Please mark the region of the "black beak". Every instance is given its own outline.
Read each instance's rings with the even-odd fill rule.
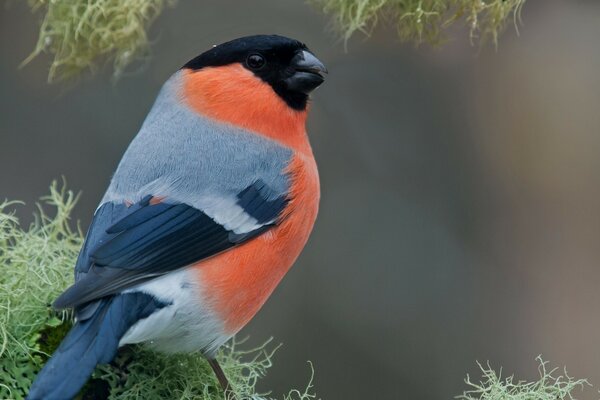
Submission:
[[[285,80],[288,89],[294,91],[300,92],[308,94],[324,82],[324,75],[328,72],[324,64],[308,51],[302,50],[297,53],[293,58],[290,65],[295,71],[293,75]]]

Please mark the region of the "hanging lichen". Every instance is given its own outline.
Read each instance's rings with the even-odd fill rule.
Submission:
[[[149,54],[148,29],[166,6],[175,4],[176,0],[29,0],[33,10],[44,14],[35,49],[23,64],[44,53],[50,54],[52,58],[48,76],[50,82],[65,79],[85,70],[96,71],[99,65],[112,62],[115,77],[119,77],[133,62],[146,58]],[[358,31],[368,33],[382,20],[395,25],[400,38],[404,41],[437,43],[444,38],[443,31],[455,23],[461,21],[468,26],[471,40],[489,38],[497,44],[498,35],[510,20],[517,22],[525,0],[307,0],[332,16],[335,23],[346,40]]]
[[[121,75],[130,64],[149,55],[149,42],[147,30],[167,5],[174,4],[176,0],[63,0],[59,1],[31,0],[30,4],[33,10],[45,12],[36,46],[32,54],[24,61],[24,65],[42,53],[50,53],[53,58],[50,66],[48,78],[50,82],[67,78],[87,69],[96,70],[99,63],[112,61],[115,77]]]
[[[489,38],[497,44],[498,35],[510,20],[515,22],[519,19],[520,11],[526,0],[345,0],[310,0],[326,13],[332,15],[335,25],[340,31],[346,40],[358,31],[368,34],[381,20],[395,25],[401,40],[414,42],[419,45],[424,42],[437,43],[444,38],[443,31],[451,25],[460,21],[467,24],[472,41],[478,38],[482,40]]]

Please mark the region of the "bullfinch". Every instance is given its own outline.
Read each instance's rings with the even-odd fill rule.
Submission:
[[[139,131],[127,149],[94,216],[75,266],[75,283],[57,298],[53,305],[56,309],[74,308],[74,326],[38,375],[29,392],[28,399],[71,399],[78,393],[98,364],[109,363],[115,356],[119,347],[127,344],[146,343],[163,352],[201,352],[209,361],[222,386],[228,389],[228,382],[215,358],[215,352],[256,314],[299,255],[306,243],[316,218],[320,194],[317,168],[305,128],[310,93],[324,81],[327,69],[302,42],[277,35],[258,35],[241,38],[216,46],[192,59],[167,80]]]

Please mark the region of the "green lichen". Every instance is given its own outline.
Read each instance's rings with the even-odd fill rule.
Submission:
[[[44,14],[34,52],[22,64],[26,64],[41,54],[48,53],[52,58],[48,76],[50,82],[72,77],[84,70],[96,71],[101,64],[112,62],[115,77],[122,75],[131,64],[149,55],[148,29],[167,6],[175,4],[176,0],[29,0],[32,9]],[[499,34],[510,20],[517,22],[525,0],[307,0],[334,17],[335,24],[342,33],[344,38],[349,39],[357,30],[368,34],[382,20],[394,24],[401,39],[419,44],[423,42],[438,43],[444,38],[444,30],[455,23],[461,21],[468,26],[471,40],[491,38],[496,44]]]
[[[221,388],[211,368],[200,354],[185,354],[167,355],[154,352],[142,346],[131,346],[122,349],[113,363],[98,367],[94,374],[95,381],[102,381],[108,384],[111,400],[166,399],[187,399],[208,400],[223,399],[223,394]],[[268,394],[256,394],[256,384],[266,376],[268,369],[272,367],[272,359],[277,347],[269,351],[270,341],[257,348],[243,351],[239,349],[240,342],[233,340],[218,355],[219,362],[228,377],[238,399],[266,399]],[[312,377],[304,393],[294,390],[290,391],[288,395],[284,396],[284,400],[309,400],[317,398],[310,391],[312,384]]]
[[[486,366],[479,365],[482,372],[482,380],[478,383],[473,383],[468,375],[465,382],[470,388],[461,395],[456,397],[456,399],[463,400],[565,400],[563,399],[575,400],[574,393],[576,389],[583,389],[590,384],[584,379],[574,379],[567,374],[566,370],[561,374],[557,375],[558,368],[548,370],[547,363],[539,356],[535,359],[540,363],[538,368],[540,378],[536,381],[531,382],[523,381],[516,381],[512,375],[504,379],[500,370],[499,374],[488,365]]]
[[[71,328],[72,326],[70,319],[64,320],[54,317],[47,322],[45,327],[40,330],[36,341],[40,354],[45,361],[59,346],[63,339]]]
[[[444,38],[443,30],[460,21],[468,25],[471,40],[478,38],[482,41],[489,38],[496,44],[500,33],[510,19],[516,23],[519,18],[525,0],[309,0],[328,14],[332,15],[335,25],[347,41],[357,30],[368,35],[381,20],[395,25],[400,39],[404,41],[411,41],[417,44],[428,42],[433,44],[438,43]]]
[[[82,243],[81,231],[72,229],[69,215],[76,203],[77,196],[54,183],[51,187],[49,196],[42,198],[44,206],[39,206],[34,223],[27,230],[21,227],[13,211],[20,203],[5,201],[0,204],[0,265],[2,269],[0,276],[0,399],[23,399],[36,375],[50,355],[57,347],[71,325],[71,316],[67,313],[56,313],[49,305],[72,281],[74,262]],[[112,364],[98,367],[78,398],[87,400],[101,398],[125,400],[166,398],[209,400],[222,399],[223,394],[209,365],[200,354],[165,355],[154,352],[142,346],[132,346],[122,349]],[[256,394],[256,385],[272,366],[273,355],[276,349],[268,342],[252,350],[240,350],[240,342],[233,340],[219,352],[218,358],[239,399],[266,399],[265,395]],[[291,390],[283,400],[312,400],[316,398],[312,391],[312,378],[305,391]],[[50,216],[43,210],[49,207],[56,209]]]
[[[47,332],[50,327],[62,325],[63,321],[69,319],[67,314],[55,314],[48,305],[72,280],[72,264],[81,244],[81,235],[69,228],[69,214],[75,204],[77,197],[73,193],[58,189],[54,184],[49,195],[42,200],[57,209],[54,216],[48,216],[40,206],[35,221],[26,231],[21,228],[13,212],[18,203],[6,201],[0,204],[0,264],[2,271],[0,278],[0,398],[23,398],[36,373],[41,366],[45,357],[41,349],[55,346],[57,338],[52,338],[52,345],[41,345],[42,332]]]
[[[84,70],[96,70],[98,64],[111,59],[115,76],[119,76],[135,61],[145,57],[149,54],[149,42],[147,30],[167,5],[174,4],[175,0],[62,0],[58,1],[40,0],[30,0],[31,9],[45,13],[40,29],[38,40],[33,53],[25,60],[24,65],[43,53],[50,53],[53,58],[49,71],[48,79],[50,82],[70,77]]]

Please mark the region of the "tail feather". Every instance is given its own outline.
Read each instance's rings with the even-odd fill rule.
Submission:
[[[54,354],[38,374],[35,381],[31,387],[27,400],[65,400],[75,397],[92,373],[97,364],[110,363],[116,355],[120,340],[130,327],[140,320],[147,317],[155,311],[167,305],[147,294],[139,292],[118,295],[104,299],[91,317],[75,324]]]

